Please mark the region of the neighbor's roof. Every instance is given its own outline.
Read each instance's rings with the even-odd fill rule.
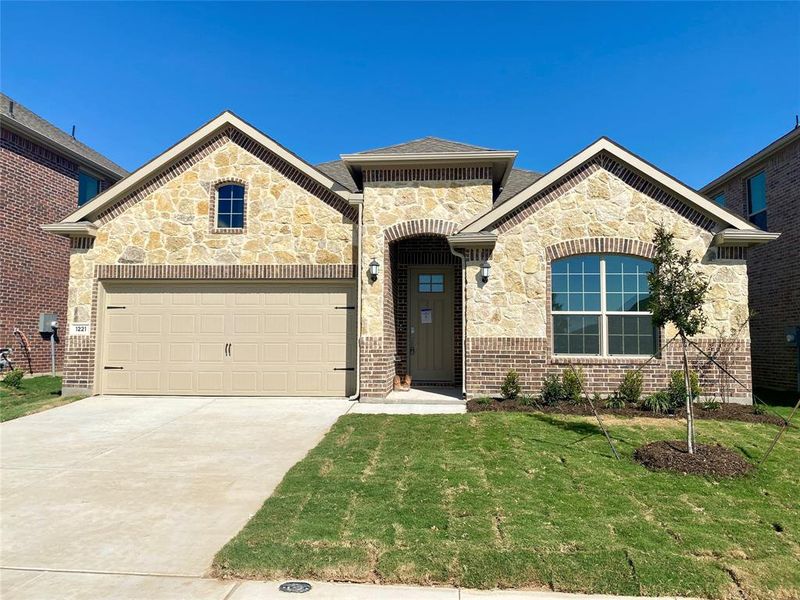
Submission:
[[[800,127],[796,126],[793,130],[782,136],[758,152],[737,165],[700,189],[700,193],[707,194],[714,191],[714,189],[738,174],[749,169],[794,141],[800,138]]]
[[[83,165],[100,171],[116,180],[126,176],[128,172],[123,168],[33,112],[6,95],[0,92],[0,122],[3,126],[50,146]]]

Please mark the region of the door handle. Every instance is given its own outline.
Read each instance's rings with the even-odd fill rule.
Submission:
[[[225,345],[224,352],[224,356],[230,356],[231,348],[232,344],[230,343],[226,343]]]

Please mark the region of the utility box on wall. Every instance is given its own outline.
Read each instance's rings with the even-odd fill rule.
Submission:
[[[58,315],[54,314],[46,313],[41,313],[39,320],[39,333],[45,333],[52,334],[54,331],[53,323],[57,323]]]

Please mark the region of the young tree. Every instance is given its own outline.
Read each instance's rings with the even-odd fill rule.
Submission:
[[[675,248],[674,235],[660,226],[654,236],[655,254],[652,271],[648,275],[650,290],[650,307],[654,324],[659,327],[671,322],[677,329],[682,343],[684,380],[686,392],[687,436],[688,453],[693,454],[695,437],[694,430],[693,404],[687,352],[687,337],[693,336],[702,330],[707,321],[702,306],[709,287],[708,280],[694,269],[698,261],[692,257],[689,251],[681,255]]]

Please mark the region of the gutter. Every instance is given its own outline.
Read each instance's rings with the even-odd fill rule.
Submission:
[[[44,224],[39,226],[42,230],[49,233],[66,237],[81,236],[96,237],[98,227],[93,223],[86,221],[82,221],[74,223],[64,223]]]
[[[718,247],[733,246],[743,246],[748,247],[761,245],[779,238],[781,234],[755,229],[744,230],[728,228],[715,234],[711,244]]]

